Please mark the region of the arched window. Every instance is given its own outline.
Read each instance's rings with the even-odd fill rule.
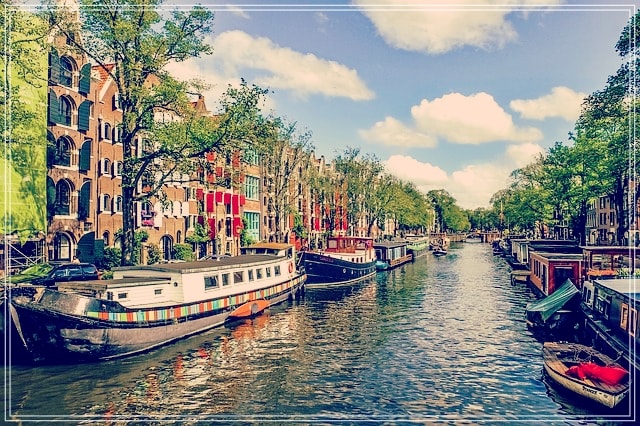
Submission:
[[[114,161],[113,164],[113,176],[116,177],[120,177],[122,173],[122,162],[120,161]]]
[[[103,242],[105,247],[108,247],[109,245],[110,234],[109,231],[105,231],[102,236],[103,238]]]
[[[103,127],[103,139],[107,140],[111,140],[112,136],[112,128],[110,124],[106,122],[104,122]]]
[[[73,60],[68,57],[64,56],[60,58],[60,79],[59,81],[61,85],[69,87],[73,87],[74,85],[75,64]]]
[[[179,229],[176,234],[176,242],[177,244],[181,244],[182,238],[182,233]]]
[[[111,198],[109,194],[101,194],[100,197],[100,203],[99,208],[101,212],[109,212],[111,211],[110,206]]]
[[[66,96],[62,96],[59,100],[60,110],[60,124],[68,126],[72,126],[73,124],[74,105],[72,99]]]
[[[54,238],[54,251],[53,256],[55,260],[71,260],[71,242],[69,238],[66,234],[62,233],[57,233]]]
[[[122,196],[119,195],[114,197],[114,203],[113,201],[114,207],[114,213],[121,213],[122,211]]]
[[[168,260],[172,259],[173,243],[172,239],[170,236],[166,235],[161,238],[160,243],[162,248],[163,254],[163,259]]]
[[[71,151],[73,146],[71,141],[68,137],[64,136],[56,140],[56,150],[54,160],[54,165],[65,166],[71,166]]]
[[[56,186],[56,215],[70,215],[71,193],[71,186],[68,181],[63,179],[58,182]]]
[[[100,174],[110,176],[111,174],[111,161],[107,158],[102,158],[100,162]]]

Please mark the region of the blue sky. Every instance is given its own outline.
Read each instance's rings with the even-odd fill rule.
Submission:
[[[331,160],[347,146],[360,148],[363,153],[375,154],[392,174],[415,183],[419,190],[446,189],[463,208],[488,207],[491,195],[508,185],[508,173],[533,161],[533,156],[559,141],[567,142],[567,133],[572,131],[585,96],[604,87],[606,80],[622,64],[613,47],[636,7],[630,2],[615,7],[604,2],[520,1],[411,1],[357,1],[326,1],[321,3],[279,2],[269,5],[237,1],[202,2],[215,9],[215,31],[210,40],[214,48],[214,54],[170,67],[181,78],[201,78],[213,85],[205,95],[209,109],[214,110],[218,95],[241,78],[271,90],[266,109],[297,124],[300,130],[311,130],[316,153]]]

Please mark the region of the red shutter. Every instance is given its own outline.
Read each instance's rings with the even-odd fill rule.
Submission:
[[[237,194],[233,194],[232,197],[232,203],[231,201],[232,209],[232,214],[235,215],[239,214],[239,197]]]
[[[205,211],[208,212],[213,212],[215,211],[214,206],[214,194],[212,193],[207,193],[206,196],[206,202]]]
[[[246,203],[246,199],[245,195],[240,195],[240,206],[244,206]]]
[[[226,205],[231,204],[231,194],[229,193],[224,193],[224,204]]]
[[[216,219],[214,218],[210,218],[209,220],[208,218],[209,232],[209,238],[213,240],[214,238],[215,240],[216,230]]]
[[[232,231],[234,236],[239,236],[242,228],[242,219],[239,217],[234,217],[233,220],[233,227]]]
[[[221,192],[215,192],[215,199],[216,203],[222,203],[223,193]]]
[[[204,193],[203,189],[199,188],[197,188],[196,191],[196,196],[197,200],[203,200],[204,198]]]

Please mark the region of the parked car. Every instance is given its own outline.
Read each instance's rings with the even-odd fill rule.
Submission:
[[[53,286],[58,282],[79,281],[95,280],[99,279],[99,274],[95,265],[88,263],[69,263],[55,266],[48,274],[42,277],[36,278],[31,281],[32,285]]]

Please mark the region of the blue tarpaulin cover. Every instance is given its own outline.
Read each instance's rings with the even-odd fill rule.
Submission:
[[[538,312],[544,323],[567,303],[575,295],[579,293],[579,291],[569,278],[563,284],[550,295],[535,302],[533,302],[527,305],[527,312]]]

